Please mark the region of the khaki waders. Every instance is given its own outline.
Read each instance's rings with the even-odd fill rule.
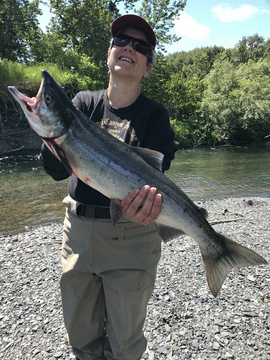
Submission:
[[[114,226],[109,219],[101,219],[93,217],[77,216],[78,203],[69,196],[64,199],[63,203],[67,207],[64,227],[62,257],[63,272],[60,283],[61,287],[64,317],[70,343],[77,358],[81,360],[139,360],[146,348],[146,341],[142,330],[146,315],[146,308],[154,287],[157,267],[161,251],[161,240],[158,234],[154,223],[143,226],[122,218]]]

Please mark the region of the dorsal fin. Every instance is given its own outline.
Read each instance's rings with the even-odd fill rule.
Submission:
[[[164,155],[161,153],[157,151],[148,149],[146,148],[135,147],[132,149],[150,165],[154,167],[156,169],[160,171],[162,171],[162,166]]]

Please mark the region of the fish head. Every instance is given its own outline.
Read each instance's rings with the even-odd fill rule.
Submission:
[[[14,86],[10,86],[7,88],[21,107],[27,119],[30,126],[41,138],[48,139],[54,139],[63,135],[68,131],[74,115],[72,110],[74,106],[71,101],[47,71],[42,70],[42,81],[38,92],[36,96],[32,98],[30,98],[19,92]]]

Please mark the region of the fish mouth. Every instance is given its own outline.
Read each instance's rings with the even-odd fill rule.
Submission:
[[[30,98],[23,94],[18,91],[15,87],[11,86],[9,86],[8,89],[13,96],[19,103],[26,110],[30,112],[32,112],[35,107],[37,100],[37,98]]]
[[[16,87],[12,86],[8,86],[8,89],[16,101],[20,104],[24,111],[25,111],[29,113],[36,113],[39,101],[40,96],[42,91],[44,79],[43,78],[38,92],[36,96],[31,98],[23,94],[16,89]]]
[[[16,89],[16,87],[12,86],[8,86],[8,89],[11,94],[21,107],[26,117],[31,128],[35,131],[41,136],[41,133],[44,137],[44,131],[41,130],[42,126],[40,122],[40,118],[39,114],[40,110],[40,105],[42,102],[42,92],[44,80],[43,78],[38,92],[36,96],[31,98],[23,94]]]

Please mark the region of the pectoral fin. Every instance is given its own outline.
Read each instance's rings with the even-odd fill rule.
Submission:
[[[118,203],[116,199],[112,199],[110,203],[110,212],[111,220],[113,224],[114,225],[122,216],[122,210]]]
[[[62,163],[66,170],[69,174],[70,176],[72,173],[72,169],[69,165],[65,157],[62,152],[61,148],[51,140],[49,139],[42,138],[42,139],[45,144],[49,149]]]

